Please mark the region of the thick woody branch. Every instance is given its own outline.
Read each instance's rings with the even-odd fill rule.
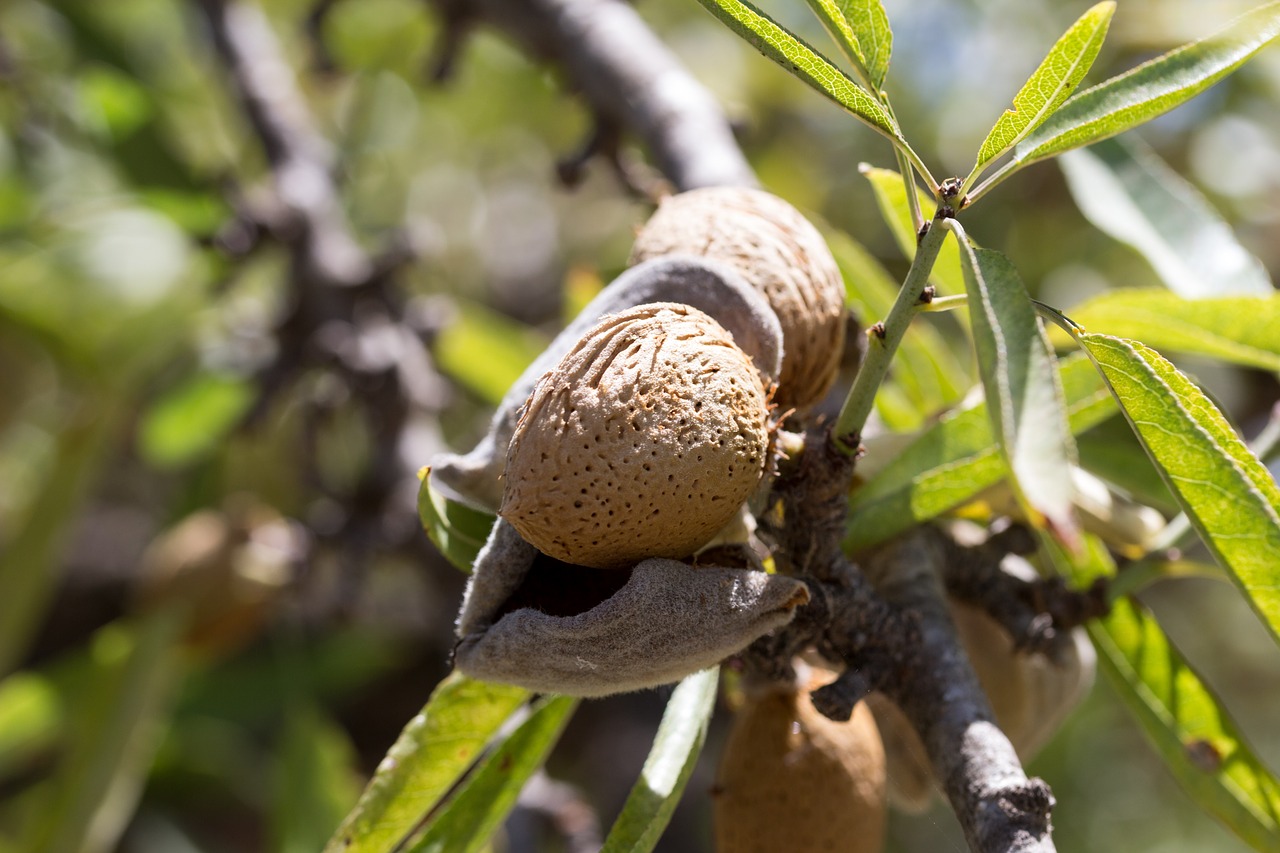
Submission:
[[[581,94],[602,125],[625,128],[643,143],[661,172],[681,191],[698,187],[724,185],[756,186],[756,177],[737,144],[723,110],[706,89],[689,74],[629,5],[621,0],[474,0],[473,11],[487,24],[503,32],[532,57],[559,67],[569,82]],[[434,0],[445,9],[450,0]]]
[[[847,668],[835,682],[813,693],[815,708],[833,719],[848,719],[855,704],[873,690],[885,694],[906,714],[924,744],[935,774],[947,794],[973,851],[1052,851],[1050,833],[1051,791],[1043,781],[1027,777],[1009,740],[993,721],[993,712],[965,654],[949,614],[942,580],[950,554],[941,533],[924,527],[879,550],[860,570],[847,562],[839,549],[851,463],[832,443],[828,433],[810,433],[802,456],[785,467],[775,490],[787,525],[772,531],[784,567],[807,575],[812,598],[787,629],[752,646],[743,663],[765,676],[783,677],[792,656],[810,648]]]

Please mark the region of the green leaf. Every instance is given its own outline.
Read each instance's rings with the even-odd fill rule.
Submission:
[[[698,0],[715,16],[764,55],[839,105],[873,129],[905,147],[906,143],[894,118],[874,97],[801,39],[778,24],[754,6],[742,0]]]
[[[1080,334],[1079,339],[1103,375],[1146,450],[1201,537],[1222,566],[1227,570],[1275,638],[1280,642],[1280,487],[1203,393],[1156,352],[1136,342],[1098,334]]]
[[[418,495],[418,511],[420,520],[429,538],[437,548],[456,568],[469,573],[480,550],[488,538],[496,517],[447,498],[432,487],[430,468],[424,468],[421,473],[421,483]]]
[[[578,704],[577,698],[559,696],[541,700],[515,732],[487,757],[427,826],[424,834],[408,848],[408,853],[475,853],[482,848],[513,807],[526,781],[543,764]]]
[[[42,753],[52,748],[63,730],[66,712],[57,690],[44,676],[28,672],[17,672],[0,681],[0,777],[7,777],[21,772]]]
[[[711,668],[686,677],[673,692],[640,777],[630,794],[600,853],[647,853],[653,849],[667,825],[695,766],[705,738],[715,699],[719,673],[718,668]]]
[[[436,340],[433,351],[441,369],[489,404],[496,406],[509,388],[525,369],[546,348],[547,340],[529,328],[476,303],[460,303],[458,317],[442,331]]]
[[[353,769],[357,764],[353,745],[343,729],[314,704],[298,702],[287,708],[287,723],[283,726],[278,753],[274,803],[271,812],[275,850],[285,853],[313,853],[321,848],[355,801],[359,792]]]
[[[1013,161],[1021,166],[1115,135],[1167,112],[1187,101],[1235,70],[1280,33],[1280,2],[1271,2],[1237,18],[1221,31],[1202,40],[1182,46],[1072,97],[1043,124],[1015,147]]]
[[[1115,602],[1108,616],[1085,625],[1099,656],[1101,669],[1177,781],[1195,802],[1259,851],[1280,850],[1280,784],[1241,734],[1225,707],[1163,633],[1155,619],[1139,604],[1125,597]],[[1102,544],[1089,538],[1087,556],[1072,563],[1069,557],[1049,547],[1055,563],[1081,587],[1099,576],[1115,577],[1115,566]]]
[[[1163,512],[1167,516],[1180,512],[1178,504],[1126,421],[1120,418],[1109,419],[1076,437],[1077,449],[1081,467],[1140,502]]]
[[[973,171],[964,183],[968,187],[991,161],[1001,156],[1049,118],[1075,89],[1091,67],[1106,36],[1116,4],[1110,0],[1094,6],[1082,15],[1053,46],[1046,57],[1013,99],[1013,108],[1004,112],[981,145]]]
[[[889,463],[851,495],[850,513],[843,543],[847,551],[858,551],[889,539],[903,531],[964,504],[1006,476],[1007,469],[999,454],[985,403],[969,409],[951,412],[918,436]],[[1116,406],[1100,377],[1086,358],[1078,356],[1061,360],[1059,370],[1071,430],[1079,433],[1102,422],[1116,412]]]
[[[908,430],[922,427],[925,418],[958,402],[972,385],[971,378],[965,369],[969,360],[967,354],[959,354],[929,322],[917,321],[909,326],[895,356],[895,365],[877,394],[876,404],[879,413],[894,430]],[[899,286],[865,248],[843,233],[829,232],[825,237],[845,281],[848,304],[859,314],[864,326],[889,314]],[[893,415],[886,411],[891,397],[902,402]]]
[[[1066,153],[1059,161],[1076,204],[1095,227],[1143,254],[1167,288],[1184,297],[1224,296],[1232,294],[1269,295],[1275,292],[1265,266],[1239,243],[1229,225],[1202,194],[1136,138],[1128,137],[1103,141],[1088,149]]]
[[[1209,357],[1244,366],[1280,372],[1280,296],[1235,296],[1186,299],[1168,291],[1153,289],[1126,289],[1104,293],[1071,310],[1071,317],[1084,328],[1119,337],[1134,338],[1162,351],[1172,351]],[[1065,339],[1067,335],[1054,333],[1057,340]]]
[[[870,86],[877,92],[882,87],[889,66],[893,38],[887,15],[880,0],[807,0],[812,10],[845,54],[860,70]]]
[[[133,624],[112,623],[98,632],[92,640],[90,667],[86,674],[87,687],[82,694],[64,696],[68,731],[66,745],[52,779],[24,832],[22,849],[36,853],[102,853],[114,849],[129,821],[142,790],[183,671],[178,638],[183,622],[181,611],[159,611]]]
[[[1071,468],[1075,453],[1053,351],[1025,287],[1009,259],[995,250],[975,249],[958,233],[964,267],[974,339],[988,408],[1002,454],[1013,476],[1010,484],[1034,526],[1046,524],[1055,536],[1072,548],[1078,542],[1079,530],[1072,506]]]
[[[916,256],[917,237],[906,194],[906,186],[900,174],[896,171],[863,165],[859,169],[871,184],[879,209],[895,240],[909,261]],[[930,276],[930,280],[937,288],[940,296],[966,292],[958,248],[954,241],[948,240],[943,244]],[[922,210],[931,212],[936,206],[936,201],[917,188]]]
[[[391,853],[463,775],[503,723],[531,695],[523,688],[478,682],[455,672],[438,685],[421,713],[406,724],[353,809],[326,846],[325,853]]]
[[[246,413],[255,396],[253,387],[239,376],[200,372],[160,398],[141,418],[138,435],[139,449],[148,462],[163,468],[178,467],[208,453],[218,446]]]

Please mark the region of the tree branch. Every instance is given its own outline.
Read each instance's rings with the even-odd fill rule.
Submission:
[[[504,33],[532,57],[559,67],[597,116],[599,125],[627,128],[645,145],[657,166],[680,192],[698,187],[727,185],[756,186],[756,177],[737,144],[723,110],[706,89],[688,73],[630,6],[621,0],[474,0],[473,10],[486,23]],[[433,0],[438,5],[445,7],[450,0]]]

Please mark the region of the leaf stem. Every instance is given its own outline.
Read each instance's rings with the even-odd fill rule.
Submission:
[[[873,407],[875,396],[886,374],[893,355],[912,319],[922,306],[921,298],[942,245],[954,222],[950,208],[940,206],[918,246],[916,254],[896,300],[885,320],[868,330],[870,339],[868,349],[856,378],[843,405],[832,431],[836,446],[850,456],[858,451],[862,431]]]
[[[1016,159],[1010,159],[984,180],[971,192],[963,194],[963,206],[968,207],[1012,174],[1016,169],[1025,164]]]

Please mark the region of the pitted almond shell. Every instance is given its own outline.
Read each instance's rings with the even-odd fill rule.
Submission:
[[[775,853],[782,850],[798,853],[875,853],[883,848],[886,820],[886,777],[885,756],[874,719],[865,701],[857,705],[849,722],[833,722],[816,711],[805,693],[787,689],[749,698],[735,716],[718,772],[713,805],[717,853]]]
[[[690,191],[665,198],[638,236],[629,259],[632,264],[671,253],[700,255],[730,264],[767,297],[778,318],[783,332],[784,355],[777,399],[780,407],[804,407],[819,401],[829,388],[839,367],[845,335],[843,280],[830,251],[818,230],[786,201],[761,190],[732,187],[712,187]]]
[[[536,387],[518,423],[508,451],[500,514],[541,552],[570,563],[603,568],[628,567],[647,557],[686,557],[711,540],[754,491],[764,470],[768,445],[768,397],[755,369],[722,326],[697,309],[673,303],[654,303],[602,318]]]

